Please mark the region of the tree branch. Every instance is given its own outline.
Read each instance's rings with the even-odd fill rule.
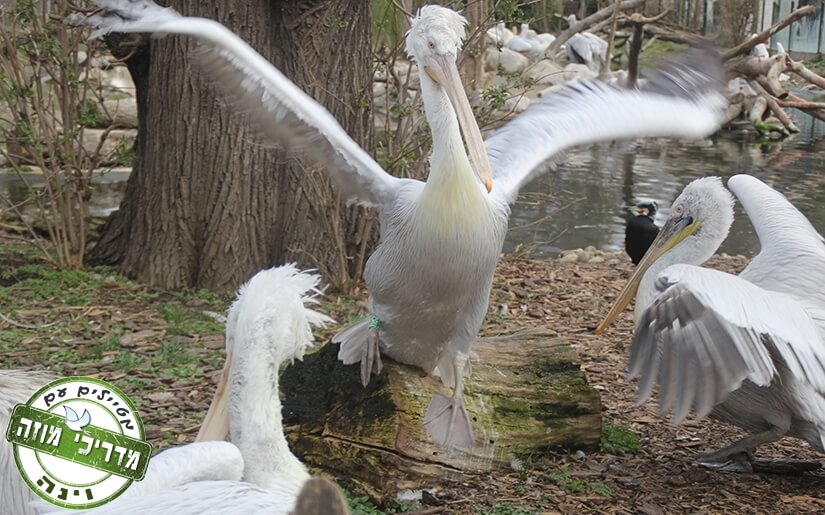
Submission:
[[[813,4],[805,7],[795,10],[783,19],[773,25],[768,29],[759,33],[754,37],[750,38],[742,43],[722,53],[722,59],[727,60],[744,53],[748,51],[758,44],[766,41],[779,31],[799,19],[816,13],[816,8]]]
[[[802,62],[792,60],[788,56],[789,66],[792,71],[813,84],[821,88],[825,89],[825,79],[805,66]]]

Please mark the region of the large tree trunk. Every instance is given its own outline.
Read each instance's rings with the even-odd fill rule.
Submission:
[[[361,272],[366,241],[373,225],[363,211],[345,209],[333,193],[322,171],[310,170],[259,143],[255,135],[231,109],[203,73],[190,67],[190,56],[195,46],[193,38],[168,37],[144,42],[149,47],[129,62],[138,90],[139,130],[135,165],[122,206],[106,224],[98,244],[89,255],[91,262],[119,264],[121,273],[163,288],[203,287],[221,290],[233,289],[259,269],[290,259],[319,269],[338,285]],[[368,149],[372,132],[368,108],[371,102],[370,29],[369,3],[356,0],[255,1],[235,0],[173,0],[170,5],[183,14],[217,19],[243,38],[309,94],[326,106],[355,140]]]

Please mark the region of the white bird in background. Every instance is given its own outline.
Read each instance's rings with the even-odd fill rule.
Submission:
[[[500,21],[493,27],[486,32],[495,45],[504,45],[514,36],[513,32],[509,30],[506,26],[504,21]]]
[[[765,43],[759,43],[753,47],[750,52],[750,55],[759,58],[769,58],[770,54],[768,48]],[[756,38],[758,35],[754,33],[751,37],[751,39]]]
[[[319,276],[299,271],[293,264],[261,271],[240,289],[236,300],[229,309],[226,328],[227,365],[198,439],[224,438],[228,431],[231,442],[203,441],[163,451],[151,459],[145,479],[132,485],[122,496],[103,506],[83,513],[122,515],[156,513],[182,515],[236,513],[270,515],[291,513],[302,487],[310,478],[305,466],[290,451],[282,427],[281,404],[278,391],[278,371],[282,364],[302,357],[313,344],[312,328],[325,326],[333,320],[309,307],[317,302]],[[330,515],[347,512],[329,511]]]
[[[519,34],[512,37],[506,42],[505,47],[516,52],[525,54],[529,54],[533,52],[534,46],[527,38]]]
[[[549,46],[556,38],[556,36],[548,33],[538,33],[535,37],[538,41]],[[546,51],[546,46],[545,49]]]
[[[418,65],[422,99],[433,142],[428,181],[392,177],[347,135],[330,114],[227,28],[211,20],[184,17],[145,1],[96,0],[114,13],[89,20],[100,27],[96,34],[114,31],[188,34],[202,41],[211,52],[202,66],[248,114],[269,141],[293,148],[303,148],[306,159],[323,166],[345,200],[378,208],[382,239],[368,260],[365,271],[370,317],[344,330],[333,339],[341,344],[339,357],[346,364],[361,363],[361,380],[366,386],[372,373],[381,373],[381,354],[440,376],[445,385],[453,388],[452,398],[436,393],[425,414],[424,425],[437,442],[460,446],[472,445],[473,438],[462,395],[463,378],[471,346],[486,315],[493,275],[508,227],[509,205],[515,201],[520,187],[544,168],[540,165],[567,147],[600,141],[645,136],[703,137],[718,129],[725,105],[721,65],[715,56],[695,53],[690,60],[653,73],[646,89],[626,90],[595,82],[574,83],[543,99],[494,134],[487,142],[488,156],[455,63],[465,36],[466,20],[453,10],[431,5],[420,8],[406,39],[406,51]],[[462,132],[470,155],[465,153]]]
[[[575,63],[584,64],[591,70],[598,73],[605,65],[604,61],[607,48],[607,42],[594,34],[587,32],[579,32],[570,37],[566,43],[566,53],[569,60]],[[576,16],[571,14],[568,18],[568,22],[571,27],[577,22]]]
[[[529,39],[531,38],[535,38],[537,35],[536,31],[529,28],[529,23],[522,23],[520,26],[519,36]]]
[[[738,277],[699,266],[715,252],[728,233],[733,217],[733,198],[718,178],[703,178],[690,183],[674,203],[669,218],[596,333],[603,331],[622,311],[638,289],[636,308],[637,326],[631,351],[629,377],[640,376],[639,401],[647,400],[658,382],[660,414],[673,412],[673,421],[679,423],[692,408],[698,418],[709,416],[745,429],[751,435],[722,449],[699,457],[701,465],[729,471],[751,471],[755,447],[789,435],[806,441],[817,451],[825,453],[825,262],[825,241],[809,222],[785,197],[752,176],[736,175],[727,184],[741,202],[759,237],[761,250]]]
[[[534,30],[530,29],[528,23],[522,23],[519,34],[511,37],[506,43],[505,47],[525,55],[532,60],[536,61],[542,59],[546,50],[554,38],[554,36],[547,34],[538,35]]]
[[[14,405],[26,403],[31,396],[40,388],[56,378],[48,372],[13,370],[0,370],[0,514],[35,515],[38,511],[29,504],[39,498],[23,480],[15,463],[12,445],[5,439],[5,431],[9,424]]]

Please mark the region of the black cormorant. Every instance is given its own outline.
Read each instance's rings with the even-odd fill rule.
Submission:
[[[658,234],[659,228],[654,222],[655,215],[658,207],[655,201],[642,202],[638,204],[639,214],[631,218],[627,223],[625,237],[625,248],[634,265],[638,264]]]

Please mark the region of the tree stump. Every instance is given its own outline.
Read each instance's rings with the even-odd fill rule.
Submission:
[[[601,437],[600,395],[586,381],[577,356],[565,341],[532,331],[505,337],[482,338],[474,346],[469,377],[465,379],[465,403],[473,424],[476,445],[468,449],[447,449],[431,441],[422,425],[423,415],[434,391],[450,392],[438,379],[429,377],[417,368],[399,364],[384,357],[384,371],[365,388],[361,385],[358,365],[346,366],[337,361],[338,345],[328,344],[318,352],[288,367],[282,375],[281,386],[284,395],[283,418],[292,450],[308,465],[331,474],[344,486],[385,501],[404,490],[427,488],[465,480],[470,476],[512,466],[512,460],[551,451],[595,447]]]

